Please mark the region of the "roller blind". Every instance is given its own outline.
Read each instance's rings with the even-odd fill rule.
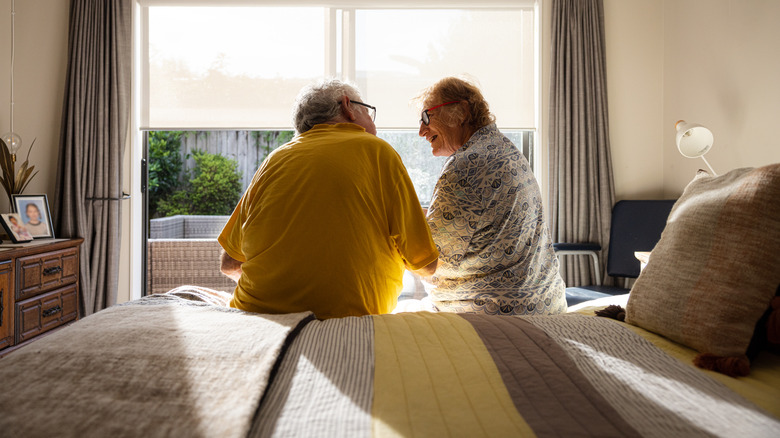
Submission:
[[[356,82],[368,103],[378,107],[376,123],[379,129],[416,129],[419,115],[408,103],[424,87],[445,76],[466,74],[478,80],[501,128],[533,129],[535,118],[535,23],[533,6],[510,7],[468,8],[437,2],[438,8],[379,7],[368,2],[370,7],[293,6],[257,5],[248,1],[231,2],[228,6],[215,6],[213,2],[199,1],[155,2],[145,0],[142,4],[141,45],[141,128],[158,130],[183,129],[290,129],[291,108],[296,95],[304,85],[322,77],[335,76]]]
[[[435,9],[431,10],[356,10],[356,49],[355,58],[357,83],[378,109],[376,125],[381,128],[401,128],[418,127],[419,113],[410,108],[410,99],[442,77],[454,75],[468,75],[478,82],[502,128],[533,128],[535,116],[534,106],[534,28],[533,11],[528,9],[492,10],[460,9]]]

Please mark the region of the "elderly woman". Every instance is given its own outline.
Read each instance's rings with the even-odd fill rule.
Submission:
[[[558,263],[544,218],[540,190],[527,160],[514,144],[497,129],[495,119],[477,86],[463,79],[450,77],[441,80],[421,93],[416,99],[422,108],[419,134],[430,142],[433,156],[448,156],[435,188],[426,217],[440,254],[438,270],[430,280],[435,286],[430,295],[431,301],[439,311],[472,312],[505,315],[528,314],[553,314],[566,312],[565,287],[558,271]]]

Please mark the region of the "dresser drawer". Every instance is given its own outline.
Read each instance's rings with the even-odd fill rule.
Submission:
[[[14,344],[14,307],[12,297],[13,293],[12,282],[12,269],[13,263],[10,261],[2,261],[0,264],[0,349],[10,346]]]
[[[44,294],[16,304],[16,321],[17,325],[16,336],[16,344],[76,319],[78,315],[78,304],[77,285],[73,284]]]
[[[75,247],[49,252],[18,258],[16,262],[17,281],[16,296],[17,301],[33,297],[43,292],[49,291],[68,284],[77,283],[79,267],[78,251]]]

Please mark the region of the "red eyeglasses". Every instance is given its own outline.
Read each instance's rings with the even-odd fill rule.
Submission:
[[[429,125],[430,121],[430,116],[431,116],[428,112],[428,111],[444,106],[457,103],[461,102],[459,101],[450,101],[452,102],[448,102],[423,110],[421,114],[421,119],[420,121],[422,124]]]

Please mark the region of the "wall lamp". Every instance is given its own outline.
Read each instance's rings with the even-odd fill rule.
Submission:
[[[700,157],[705,163],[713,175],[717,177],[717,173],[713,169],[704,156],[711,148],[714,138],[712,132],[704,126],[693,123],[689,123],[683,120],[679,120],[676,124],[676,144],[679,151],[683,156],[690,158],[695,158]]]

